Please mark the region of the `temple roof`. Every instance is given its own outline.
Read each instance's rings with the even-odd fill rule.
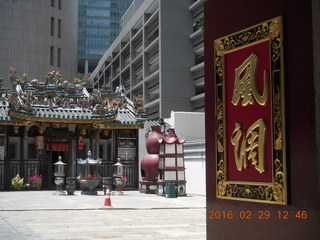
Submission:
[[[15,73],[12,69],[10,78],[12,85],[12,90],[2,90],[2,96],[0,100],[0,124],[5,124],[22,121],[41,122],[92,124],[115,125],[141,125],[147,119],[144,110],[142,100],[137,97],[133,102],[125,96],[123,87],[118,87],[114,93],[108,85],[102,86],[100,90],[95,89],[90,94],[85,85],[89,84],[85,81],[79,81],[75,83],[70,83],[62,78],[59,72],[53,70],[46,75],[46,82],[41,82],[36,79],[28,81],[24,75],[19,79]]]

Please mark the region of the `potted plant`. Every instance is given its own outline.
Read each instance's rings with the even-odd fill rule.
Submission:
[[[126,185],[127,179],[128,181],[127,177],[123,176],[122,177],[117,179],[116,177],[115,181],[115,185],[116,191],[119,191],[117,192],[122,193],[122,191]]]
[[[18,173],[12,180],[11,183],[14,190],[22,190],[22,188],[29,187],[29,184],[24,184],[24,178],[21,178]]]
[[[31,178],[30,176],[30,181],[32,188],[37,189],[35,190],[40,190],[42,185],[42,174],[38,175],[39,174],[34,174]]]

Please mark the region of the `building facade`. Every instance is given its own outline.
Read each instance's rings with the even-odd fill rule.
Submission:
[[[91,75],[95,88],[99,88],[105,84],[109,84],[114,90],[117,85],[124,85],[126,97],[132,99],[137,96],[142,96],[149,119],[169,117],[172,110],[177,111],[204,111],[204,70],[203,55],[204,51],[202,22],[203,16],[203,0],[174,1],[166,0],[135,0],[122,18],[123,29],[104,55]]]
[[[106,86],[90,94],[86,88],[88,81],[78,81],[74,84],[64,80],[59,72],[53,70],[46,74],[44,81],[35,80],[28,80],[24,75],[20,76],[13,71],[10,77],[13,90],[5,90],[0,87],[1,100],[0,107],[0,189],[10,190],[11,186],[11,179],[18,174],[25,179],[25,183],[29,182],[30,177],[34,174],[43,174],[43,189],[54,189],[54,166],[60,155],[66,166],[66,177],[79,177],[79,170],[76,159],[81,158],[85,160],[90,149],[94,159],[101,158],[101,164],[95,174],[99,177],[113,177],[112,167],[117,158],[121,158],[121,163],[125,166],[124,173],[128,180],[127,187],[138,188],[139,167],[138,162],[138,129],[143,128],[145,117],[142,102],[137,99],[133,102],[126,98],[121,91],[114,92]]]
[[[120,21],[121,17],[130,5],[133,0],[79,0],[78,3],[78,58],[78,72],[88,74],[88,72],[92,72],[99,60],[103,55],[121,30]]]
[[[10,0],[6,1],[0,1],[0,28],[1,32],[0,45],[0,75],[5,79],[7,79],[9,69],[13,66],[20,72],[26,72],[35,78],[42,79],[44,73],[53,68],[63,72],[66,79],[73,80],[77,72],[77,14],[78,8],[77,1],[48,0],[42,1],[32,0],[28,1],[20,0]],[[9,86],[9,82],[5,80],[4,85]]]

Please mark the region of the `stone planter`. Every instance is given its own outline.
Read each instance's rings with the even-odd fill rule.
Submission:
[[[74,195],[74,194],[76,187],[76,181],[75,177],[67,177],[66,180],[66,188],[68,195]]]
[[[80,179],[79,182],[80,187],[82,191],[81,194],[84,195],[97,195],[97,186],[99,185],[100,181],[99,179]]]

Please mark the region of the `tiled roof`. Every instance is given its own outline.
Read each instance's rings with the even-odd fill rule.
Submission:
[[[11,70],[12,74],[10,77],[12,84],[12,90],[5,90],[0,92],[0,124],[8,124],[8,121],[20,121],[43,122],[92,124],[117,125],[138,125],[140,128],[142,123],[147,119],[140,99],[136,99],[132,101],[126,97],[122,88],[118,87],[114,93],[109,86],[104,86],[100,89],[94,89],[90,95],[83,83],[72,84],[67,81],[63,81],[60,73],[54,70],[48,73],[45,82],[37,80],[28,81],[25,76],[18,78],[13,70]]]
[[[50,109],[44,106],[34,107],[34,113],[29,113],[24,111],[20,111],[12,110],[6,104],[0,103],[0,121],[14,121],[33,120],[30,118],[34,117],[33,121],[34,120],[42,121],[46,121],[50,122],[53,118],[57,121],[65,122],[67,119],[70,123],[74,122],[78,122],[79,120],[98,121],[101,123],[113,125],[133,125],[140,124],[144,122],[146,118],[144,117],[140,118],[135,112],[130,109],[130,107],[119,108],[116,112],[109,115],[94,115],[90,109],[74,108],[54,108]]]
[[[115,117],[115,113],[110,114],[106,115],[97,115],[93,114],[91,110],[88,109],[88,110],[77,107],[78,108],[61,108],[63,107],[55,108],[50,108],[43,106],[44,107],[38,106],[40,107],[33,107],[33,111],[32,113],[25,111],[19,111],[10,109],[9,114],[11,116],[15,116],[19,115],[23,118],[31,117],[40,118],[46,118],[67,119],[96,119],[94,120],[103,119],[108,119],[113,118]]]

